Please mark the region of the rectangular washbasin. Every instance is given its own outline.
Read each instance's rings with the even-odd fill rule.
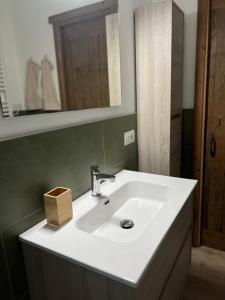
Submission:
[[[102,197],[99,204],[75,223],[75,225],[78,229],[105,239],[120,243],[129,243],[134,241],[140,237],[148,226],[154,219],[160,211],[166,202],[170,197],[170,188],[156,184],[139,182],[129,182],[108,197]]]

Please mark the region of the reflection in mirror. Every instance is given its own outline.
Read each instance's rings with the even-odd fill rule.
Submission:
[[[0,85],[1,110],[4,117],[12,117],[51,112],[80,110],[85,109],[117,106],[121,106],[121,83],[118,0],[107,0],[99,2],[85,1],[93,4],[77,8],[83,2],[79,0],[53,0],[1,0],[0,5]]]

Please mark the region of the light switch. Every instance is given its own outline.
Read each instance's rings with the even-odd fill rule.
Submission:
[[[124,135],[124,145],[126,146],[135,142],[135,130],[130,130],[132,131],[125,132]]]

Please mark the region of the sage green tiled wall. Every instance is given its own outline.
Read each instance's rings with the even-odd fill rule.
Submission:
[[[182,177],[185,178],[192,178],[193,155],[193,135],[194,115],[194,110],[192,109],[184,109],[183,111],[182,124]]]
[[[126,130],[136,129],[136,114],[127,116],[68,128],[7,141],[0,142],[0,233],[1,237],[0,244],[0,272],[1,276],[0,286],[2,300],[29,299],[28,289],[20,242],[18,240],[18,235],[42,220],[44,216],[42,194],[58,185],[72,188],[74,199],[90,189],[90,178],[89,169],[91,165],[98,164],[103,171],[115,173],[124,168],[137,170],[137,142],[124,148],[123,141],[123,135]]]
[[[137,143],[132,144],[127,147],[124,147],[124,132],[129,131],[132,123],[136,123],[136,115],[131,117],[132,118],[130,123],[123,117],[115,119],[111,119],[104,122],[103,132],[104,140],[105,162],[105,168],[107,172],[113,171],[114,173],[122,169],[127,167],[129,168],[133,166],[135,170],[137,167],[137,155],[138,151],[137,147]],[[136,126],[134,128],[137,134]],[[136,140],[137,142],[137,135]]]

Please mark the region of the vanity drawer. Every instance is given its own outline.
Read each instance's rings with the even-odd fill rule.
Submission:
[[[192,226],[193,204],[193,199],[192,194],[180,213],[174,222],[172,226],[162,242],[152,261],[150,263],[139,285],[135,291],[135,300],[158,300],[173,269],[174,264],[178,257],[188,233]],[[190,246],[190,250],[188,254],[188,258],[190,262],[191,250],[191,244]]]
[[[160,300],[176,300],[180,299],[188,274],[191,261],[191,257],[190,252],[191,254],[192,236],[192,231],[190,230],[188,234],[187,238],[184,244],[181,252],[174,268],[165,287],[161,297],[160,296]]]

